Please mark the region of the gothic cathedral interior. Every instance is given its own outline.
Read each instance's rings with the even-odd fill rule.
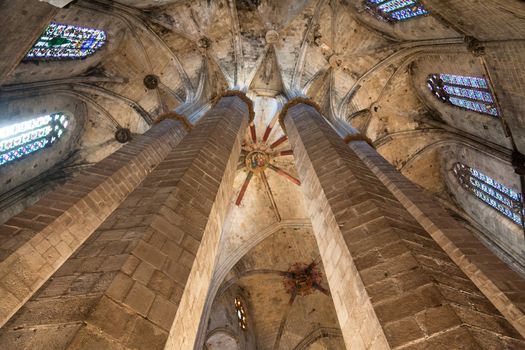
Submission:
[[[0,350],[525,350],[525,0],[0,0]]]

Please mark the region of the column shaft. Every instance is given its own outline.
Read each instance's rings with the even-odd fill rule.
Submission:
[[[353,151],[350,150],[314,107],[299,104],[289,108],[284,122],[293,149],[303,190],[346,345],[350,349],[384,349],[401,347],[409,349],[426,349],[449,348],[451,343],[458,348],[478,349],[494,346],[500,348],[525,346],[521,337],[456,265],[449,258]]]
[[[237,97],[225,97],[202,118],[201,122],[187,135],[109,217],[81,247],[10,321],[0,332],[0,343],[12,348],[33,348],[38,344],[39,348],[54,349],[143,349],[152,350],[164,348],[175,317],[180,312],[188,313],[188,328],[192,328],[191,322],[198,324],[200,294],[206,293],[214,262],[223,220],[231,194],[234,174],[240,151],[240,143],[248,121],[248,106]],[[180,335],[191,339],[191,334],[185,333]],[[191,288],[184,287],[191,282]]]
[[[4,324],[31,296],[72,254],[140,183],[146,176],[169,152],[182,138],[186,133],[184,126],[180,121],[166,121],[152,128],[97,164],[83,171],[79,175],[5,223],[0,228],[0,327]]]
[[[400,173],[387,161],[366,143],[360,142],[349,145],[354,151],[418,222],[432,237],[449,256],[477,286],[516,329],[525,337],[525,280],[510,268],[478,240],[469,230],[462,226],[434,199]]]

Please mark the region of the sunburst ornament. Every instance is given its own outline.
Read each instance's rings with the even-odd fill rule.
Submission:
[[[273,126],[274,120],[267,127],[262,139],[258,139],[254,123],[250,123],[250,136],[246,142],[242,145],[241,165],[247,172],[246,178],[240,190],[235,203],[238,207],[241,204],[247,189],[254,175],[260,178],[267,193],[278,219],[280,219],[270,186],[265,172],[268,168],[296,185],[301,185],[301,181],[276,165],[274,161],[277,157],[293,155],[293,151],[290,149],[279,150],[289,139],[284,135],[272,143],[268,142]]]
[[[311,264],[303,263],[296,263],[290,266],[289,270],[281,273],[284,277],[283,281],[283,285],[287,292],[292,296],[292,301],[297,295],[304,296],[312,294],[317,290],[328,295],[328,291],[323,287],[321,286],[323,275],[319,268],[317,263],[314,260]]]

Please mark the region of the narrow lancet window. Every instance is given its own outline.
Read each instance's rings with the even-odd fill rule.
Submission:
[[[462,76],[447,74],[433,74],[429,76],[427,81],[428,87],[436,97],[445,103],[449,103],[455,106],[477,112],[494,116],[499,116],[495,103],[495,99],[490,90],[489,85],[486,79],[482,77],[476,77]]]
[[[55,114],[45,115],[22,122],[0,128],[0,166],[24,157],[51,145],[57,141],[64,133],[68,125],[68,119],[64,113],[53,113]]]
[[[457,162],[454,166],[453,171],[460,184],[469,192],[473,194],[483,202],[518,224],[523,226],[523,199],[521,194],[498,182],[488,176],[477,170]]]
[[[55,23],[53,21],[40,37],[27,54],[25,58],[26,61],[37,60],[55,60],[82,59],[93,54],[104,45],[107,39],[106,33],[102,30]]]
[[[247,324],[246,313],[242,300],[236,296],[235,300],[235,304],[236,312],[239,324],[242,330],[246,330],[247,328]]]
[[[395,22],[404,21],[416,17],[426,15],[429,13],[424,6],[419,0],[365,0],[365,8],[373,15],[379,19],[389,22]]]

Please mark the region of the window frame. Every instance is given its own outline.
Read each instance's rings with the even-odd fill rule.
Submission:
[[[423,3],[419,0],[364,0],[363,6],[371,15],[380,20],[391,24],[395,23],[404,22],[417,18],[424,17],[430,15],[430,10],[426,9]],[[389,11],[383,10],[390,5],[394,4],[397,2],[412,2],[404,5],[395,7]],[[410,11],[414,14],[404,18],[395,17],[394,15],[402,12]]]
[[[246,309],[242,300],[240,297],[235,297],[234,302],[235,310],[235,314],[237,318],[239,326],[244,332],[245,330],[246,332],[248,323],[247,322]]]
[[[525,227],[523,203],[523,198],[522,194],[495,180],[477,169],[475,169],[460,162],[456,162],[452,167],[452,171],[456,179],[462,188],[471,194],[486,205],[514,223]]]
[[[101,29],[65,24],[54,22],[50,23],[31,47],[24,57],[23,62],[40,61],[72,60],[85,59],[93,55],[107,43],[108,39],[107,32]],[[40,56],[36,54],[38,49],[45,48],[46,44],[58,38],[68,40],[68,35],[56,36],[56,32],[61,30],[63,32],[75,32],[70,37],[77,45],[81,43],[81,47],[61,47],[65,52],[59,52],[60,48],[56,48],[57,52],[54,54],[50,51],[54,48],[47,47],[46,53]],[[94,44],[89,47],[83,47],[91,41]],[[84,34],[85,38],[79,38]]]
[[[496,118],[500,118],[500,113],[495,95],[490,85],[490,81],[484,76],[464,76],[455,74],[437,73],[428,74],[427,81],[427,86],[430,91],[436,98],[442,102],[461,109],[490,116]],[[482,98],[478,98],[457,94],[450,90],[455,90],[472,91],[478,93],[482,96],[489,97],[491,101],[487,101]],[[477,105],[484,105],[484,109],[469,108],[462,104],[454,103],[451,99],[459,101],[465,101],[466,104]],[[452,77],[458,81],[463,79],[470,82],[477,81],[476,85],[473,83],[470,85],[466,83],[462,84],[457,82],[446,81],[444,78],[448,79]]]
[[[12,164],[16,162],[38,153],[43,150],[51,147],[61,139],[63,135],[67,132],[69,123],[69,116],[63,112],[53,112],[55,113],[46,114],[27,119],[23,121],[6,125],[0,128],[0,167]],[[48,123],[43,123],[46,119]]]

